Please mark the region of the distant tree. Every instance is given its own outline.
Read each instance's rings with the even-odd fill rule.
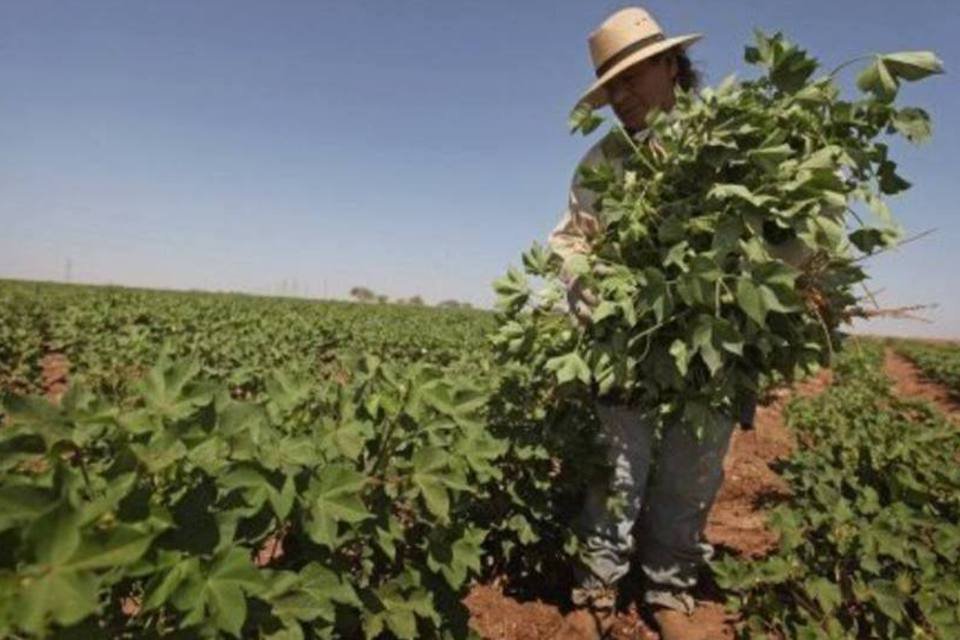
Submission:
[[[462,302],[456,300],[450,299],[449,300],[445,300],[438,303],[437,306],[443,308],[464,308],[468,306],[468,303]]]
[[[424,301],[421,296],[415,295],[407,300],[407,303],[413,305],[423,305]]]
[[[365,287],[356,286],[349,291],[350,295],[358,301],[363,302],[368,302],[374,300],[376,296],[373,291]]]
[[[380,294],[376,296],[376,301],[381,304],[384,304],[389,302],[389,298],[388,296],[383,294]]]

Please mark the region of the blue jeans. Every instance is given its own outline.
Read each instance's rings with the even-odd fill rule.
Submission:
[[[703,428],[703,438],[698,440],[693,426],[678,422],[665,425],[658,449],[655,471],[648,480],[655,447],[655,424],[649,413],[638,407],[601,403],[596,407],[602,426],[599,436],[613,474],[588,487],[585,503],[575,526],[583,541],[577,579],[580,590],[609,588],[629,571],[631,558],[637,557],[648,584],[644,597],[647,602],[692,612],[693,601],[688,592],[695,585],[699,566],[712,556],[713,548],[701,539],[707,516],[723,480],[723,461],[729,446],[735,417],[713,413]],[[635,544],[632,532],[639,518],[639,545]]]

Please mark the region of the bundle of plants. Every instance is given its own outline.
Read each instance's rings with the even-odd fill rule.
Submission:
[[[542,391],[541,400],[610,397],[655,408],[664,417],[701,427],[736,411],[736,404],[769,378],[791,380],[828,363],[842,342],[844,323],[869,313],[864,259],[901,241],[902,233],[885,200],[911,186],[897,171],[887,140],[897,134],[916,144],[931,136],[930,118],[925,110],[896,104],[900,84],[943,72],[939,59],[931,52],[908,52],[873,56],[857,78],[855,98],[845,99],[838,79],[851,60],[826,75],[818,75],[819,62],[782,36],[757,33],[755,45],[746,47],[745,60],[762,71],[754,80],[729,79],[696,94],[679,90],[675,109],[648,115],[648,142],[638,143],[617,125],[607,134],[630,146],[621,168],[606,164],[581,167],[579,184],[595,193],[602,233],[590,240],[592,250],[565,258],[536,245],[523,255],[524,270],[513,268],[497,282],[499,326],[495,341],[504,362],[515,364]],[[572,281],[592,298],[589,321],[575,324],[567,319],[567,285]],[[572,128],[587,134],[602,121],[586,107],[572,113]]]

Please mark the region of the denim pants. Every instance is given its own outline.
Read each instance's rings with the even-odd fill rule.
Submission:
[[[584,543],[581,549],[582,566],[577,569],[578,588],[587,590],[609,588],[627,573],[632,559],[638,560],[648,584],[644,597],[646,602],[691,612],[694,604],[688,591],[696,584],[698,567],[712,556],[713,548],[700,539],[707,517],[723,479],[723,462],[728,449],[735,418],[717,413],[711,416],[709,424],[702,425],[703,437],[698,440],[694,426],[678,422],[664,425],[654,472],[650,475],[655,439],[655,422],[643,408],[600,403],[596,408],[602,427],[599,438],[613,472],[588,488],[584,505],[575,526]],[[638,520],[638,545],[632,533]]]

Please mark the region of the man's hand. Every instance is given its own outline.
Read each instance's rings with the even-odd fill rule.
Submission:
[[[567,291],[567,300],[571,311],[573,312],[581,326],[585,327],[590,325],[593,310],[599,302],[595,294],[584,286],[581,278],[578,278],[572,282]]]

